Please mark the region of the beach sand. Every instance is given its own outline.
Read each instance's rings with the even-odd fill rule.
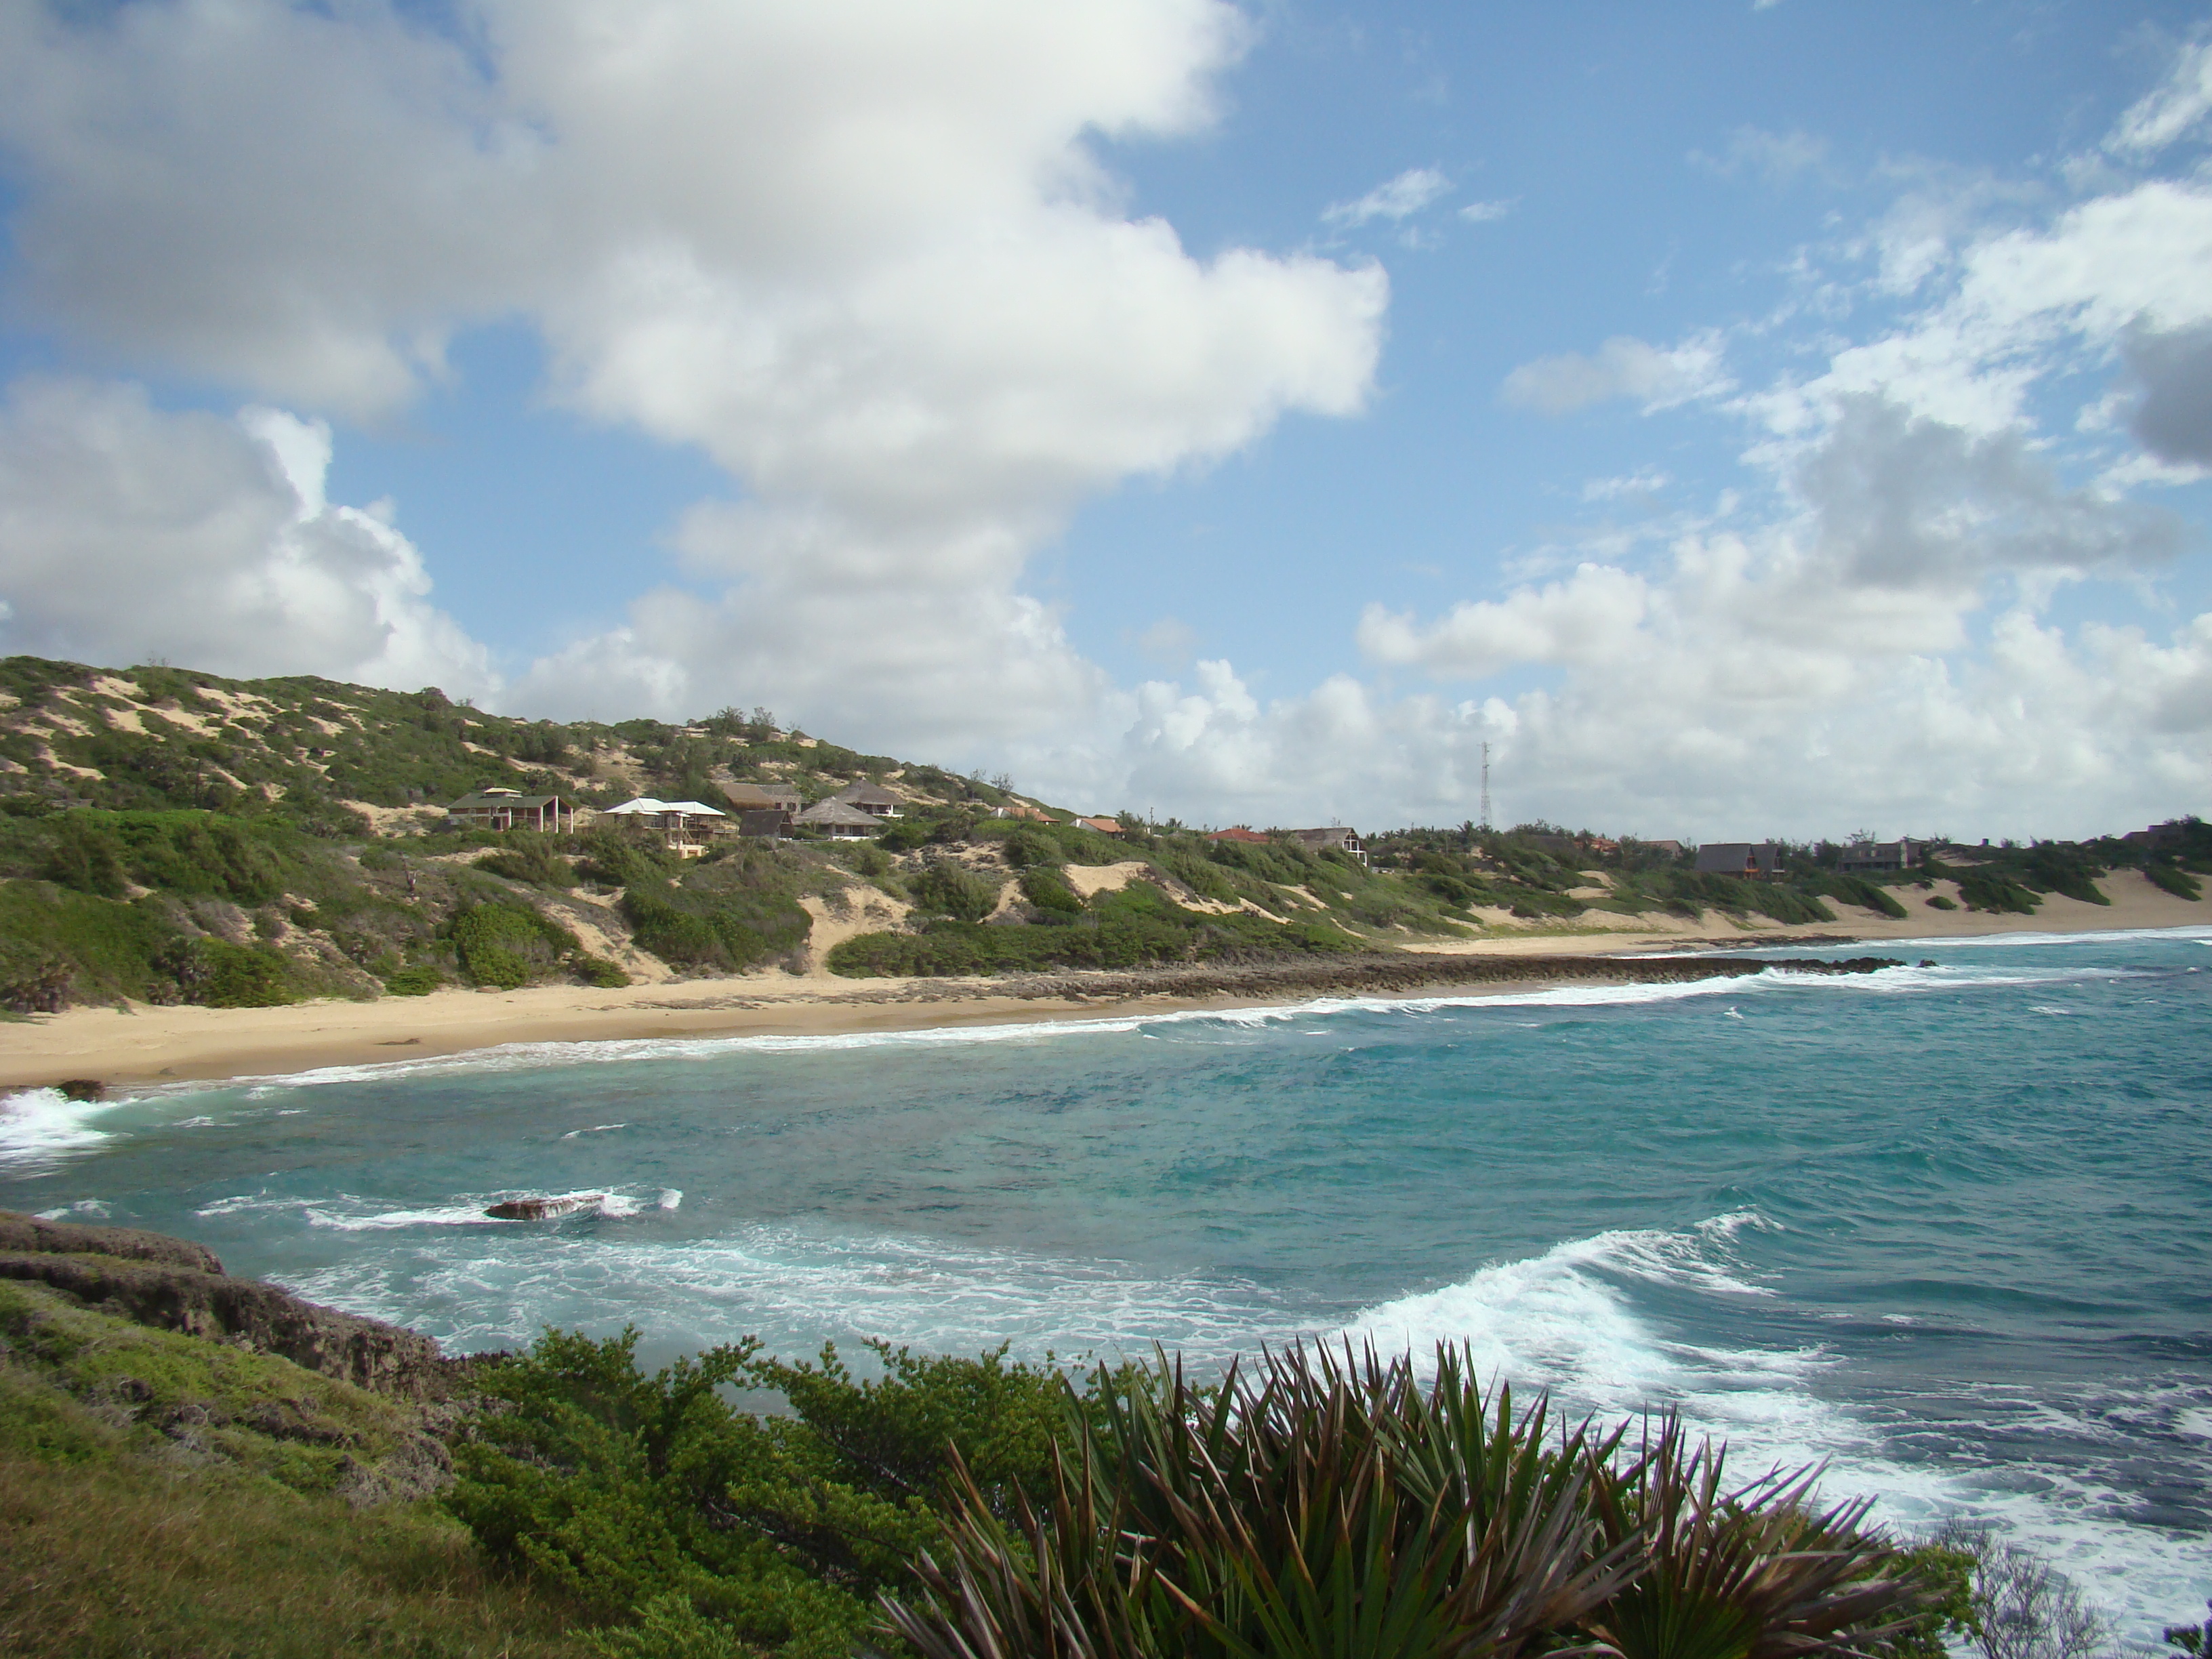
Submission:
[[[1309,1000],[1313,990],[1282,996],[1162,994],[1133,977],[1128,995],[1098,994],[1110,976],[1082,975],[1079,988],[1041,981],[1012,988],[1004,981],[837,979],[818,969],[662,982],[610,990],[559,985],[505,992],[457,990],[360,1003],[331,1000],[261,1010],[137,1006],[83,1007],[0,1027],[0,1087],[18,1088],[82,1079],[122,1085],[263,1076],[451,1054],[510,1044],[663,1038],[830,1035],[1084,1018]],[[1894,890],[1914,913],[1901,921],[1832,902],[1838,924],[1740,928],[1711,915],[1696,924],[1666,917],[1582,917],[1571,927],[1520,928],[1476,939],[1403,941],[1422,953],[1492,957],[1607,955],[1811,942],[1838,943],[2157,928],[2212,923],[2212,904],[2168,896],[2134,872],[2116,872],[2100,884],[2113,902],[2100,907],[2050,895],[2033,917],[1929,909],[1918,889]],[[823,916],[816,941],[815,963],[842,930]],[[1487,978],[1467,994],[1505,994],[1527,986]],[[1417,994],[1451,994],[1460,988],[1441,980]],[[1547,971],[1544,984],[1571,983]]]

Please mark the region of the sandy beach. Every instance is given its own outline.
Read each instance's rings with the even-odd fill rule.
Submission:
[[[276,1008],[226,1010],[126,1005],[80,1008],[0,1026],[0,1087],[23,1088],[84,1078],[113,1085],[207,1080],[421,1059],[514,1044],[663,1038],[831,1035],[1079,1018],[1300,1000],[1324,993],[1180,994],[1161,993],[1148,975],[1079,976],[1028,981],[836,978],[817,967],[809,971],[665,981],[613,989],[554,985],[507,992],[456,990],[363,1002],[326,1000]],[[2212,922],[2212,905],[2172,898],[2132,871],[2114,872],[2100,884],[2113,902],[2102,907],[2051,895],[2032,917],[1929,909],[1917,890],[1899,890],[1914,913],[1901,921],[1837,904],[1838,924],[1739,928],[1716,916],[1693,923],[1667,917],[1583,916],[1571,927],[1505,929],[1476,940],[1405,940],[1407,948],[1431,956],[1580,957],[1792,944],[1948,939],[2007,933],[2060,933],[2173,927]],[[1532,983],[1571,983],[1552,959],[1526,981],[1493,977],[1495,965],[1462,988],[1441,975],[1418,994],[1505,994]]]

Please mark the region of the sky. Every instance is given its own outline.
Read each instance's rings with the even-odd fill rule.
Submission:
[[[850,747],[996,774],[1055,802],[1217,823],[1455,823],[1479,817],[1485,745],[1498,823],[1542,820],[1650,837],[2070,836],[2129,828],[2212,805],[2212,21],[2202,6],[2111,0],[1762,0],[1325,5],[1304,0],[0,0],[0,652],[424,687],[532,719],[684,718],[755,705]]]

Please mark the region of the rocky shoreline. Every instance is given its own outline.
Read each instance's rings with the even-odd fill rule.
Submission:
[[[1659,984],[1751,976],[1768,971],[1818,975],[1863,975],[1907,964],[1897,958],[1863,957],[1838,961],[1711,956],[1630,957],[1589,955],[1500,956],[1405,952],[1393,954],[1125,970],[1109,973],[1030,976],[995,982],[996,994],[1026,1000],[1094,1000],[1171,996],[1178,999],[1341,994],[1401,995],[1455,987],[1492,988],[1503,984]]]
[[[260,1281],[227,1275],[218,1257],[202,1245],[149,1231],[53,1222],[13,1212],[0,1212],[0,1278],[44,1284],[87,1307],[149,1327],[220,1341],[289,1360],[301,1368],[389,1398],[418,1403],[441,1401],[453,1394],[469,1362],[447,1359],[431,1339],[418,1333],[316,1304]]]

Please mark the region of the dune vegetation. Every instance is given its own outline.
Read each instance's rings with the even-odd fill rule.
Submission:
[[[1773,879],[1700,873],[1680,850],[1543,824],[1402,830],[1368,836],[1364,859],[1278,832],[1231,840],[1127,814],[1097,829],[991,780],[842,748],[732,708],[684,726],[651,720],[561,725],[487,714],[430,689],[407,694],[305,678],[241,682],[161,665],[118,672],[15,657],[0,661],[0,1008],[21,1015],[113,1000],[255,1007],[312,998],[421,994],[444,986],[618,985],[632,979],[816,967],[853,976],[997,975],[1350,955],[1501,933],[1620,927],[1630,918],[1723,916],[1738,927],[1838,924],[1838,905],[1893,919],[1934,908],[2032,914],[2050,893],[2101,903],[2100,876],[2131,866],[2175,897],[2196,900],[2212,866],[2212,828],[2190,822],[2172,842],[1948,846],[1911,871],[1844,875],[1839,845],[1788,846]],[[455,829],[441,804],[495,786],[604,808],[642,793],[728,807],[742,785],[779,785],[812,802],[863,781],[891,789],[902,807],[867,841],[723,839],[695,860],[604,818],[576,835]],[[871,908],[890,920],[814,951],[815,902],[837,916]]]

